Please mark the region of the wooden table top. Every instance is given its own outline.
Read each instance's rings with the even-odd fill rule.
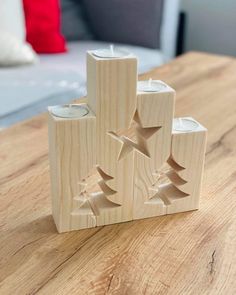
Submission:
[[[51,214],[46,115],[41,115],[33,119],[0,132],[0,230],[0,294],[132,294],[236,294],[236,60],[228,57],[195,53],[189,53],[160,68],[140,77],[143,78],[162,79],[177,90],[176,116],[193,116],[209,129],[204,179],[199,211],[183,213],[107,226],[62,234],[57,233]]]

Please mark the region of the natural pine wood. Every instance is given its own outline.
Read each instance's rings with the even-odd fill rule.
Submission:
[[[199,208],[199,200],[203,173],[203,169],[205,157],[207,130],[198,121],[198,128],[191,132],[177,131],[173,131],[172,135],[171,154],[171,160],[170,164],[171,168],[167,174],[172,184],[166,186],[164,185],[162,189],[163,194],[168,200],[170,204],[166,207],[166,213],[169,214],[184,211],[194,210]]]
[[[137,58],[131,55],[123,58],[115,59],[106,59],[95,56],[92,52],[87,52],[87,105],[94,113],[92,120],[87,116],[80,119],[58,119],[50,114],[49,127],[49,152],[51,168],[52,196],[52,211],[59,232],[62,232],[111,224],[197,209],[199,201],[206,142],[205,137],[195,137],[196,131],[180,134],[173,134],[172,126],[174,113],[175,91],[162,81],[163,89],[159,92],[139,92],[137,88]],[[184,171],[177,171],[178,165],[174,156],[184,163]],[[168,162],[171,167],[163,173],[163,166]],[[160,183],[161,174],[165,176],[166,180]],[[185,179],[179,174],[183,172]],[[73,129],[73,123],[78,127]]]
[[[144,79],[150,78],[163,80],[177,91],[176,117],[192,116],[204,125],[208,130],[208,139],[204,178],[199,210],[195,211],[152,218],[62,234],[58,234],[51,215],[48,157],[47,115],[42,115],[2,131],[0,135],[0,193],[1,197],[0,208],[0,294],[130,294],[212,294],[235,294],[236,286],[235,276],[236,270],[235,246],[236,242],[236,205],[235,201],[236,189],[236,87],[236,60],[232,58],[198,53],[189,53],[162,67],[140,77]]]
[[[88,175],[96,164],[96,119],[91,109],[88,114],[84,117],[77,119],[60,118],[53,115],[49,112],[49,145],[50,151],[49,155],[50,163],[52,206],[52,212],[58,231],[62,232],[79,229],[88,228],[96,226],[96,221],[92,212],[88,211],[88,215],[80,210],[86,196],[84,193]],[[89,110],[87,104],[80,104],[84,106]]]
[[[122,150],[125,154],[130,147],[126,144],[118,134],[121,130],[125,130],[130,127],[136,108],[137,70],[137,58],[131,55],[123,58],[115,59],[107,59],[96,57],[91,52],[87,52],[87,87],[88,91],[87,98],[88,104],[94,112],[96,116],[96,164],[111,178],[105,183],[112,191],[112,193],[107,193],[107,199],[113,202],[114,206],[110,206],[106,211],[105,205],[96,218],[96,225],[103,225],[132,220],[133,184],[133,156],[132,152],[123,157],[120,152]]]
[[[136,129],[137,137],[140,146],[144,146],[147,151],[147,157],[142,153],[136,152],[134,156],[134,174],[135,172],[134,186],[133,219],[137,219],[151,217],[166,214],[166,206],[161,199],[159,195],[155,197],[158,193],[159,190],[157,181],[158,173],[169,157],[170,156],[172,132],[172,123],[174,112],[174,105],[175,91],[166,84],[166,89],[156,93],[140,92],[137,95],[137,106],[136,117],[137,125]]]

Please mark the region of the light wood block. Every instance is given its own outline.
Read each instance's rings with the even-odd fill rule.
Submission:
[[[156,197],[159,190],[158,183],[159,171],[170,156],[172,124],[174,108],[175,91],[166,84],[166,88],[159,92],[139,92],[137,95],[137,108],[135,120],[137,124],[136,127],[136,135],[139,146],[143,148],[144,153],[136,151],[134,161],[134,190],[133,219],[137,219],[166,214],[166,206],[163,202],[160,196]]]
[[[109,178],[106,183],[107,185],[114,193],[107,195],[107,199],[114,203],[114,207],[109,210],[101,210],[97,218],[97,225],[102,225],[132,220],[133,186],[134,165],[133,164],[133,148],[124,138],[124,133],[130,126],[132,122],[136,108],[137,67],[137,58],[131,55],[123,58],[111,59],[100,58],[93,55],[91,51],[87,53],[87,81],[88,103],[90,107],[96,115],[96,160],[99,167]]]
[[[96,163],[96,118],[91,110],[86,116],[78,119],[67,119],[56,117],[49,112],[49,146],[50,164],[51,182],[52,204],[52,209],[53,215],[58,231],[61,232],[91,227],[96,226],[96,218],[91,210],[84,211],[81,207],[85,197],[83,194],[86,179]]]
[[[198,128],[190,132],[177,131],[173,131],[172,136],[171,158],[169,159],[169,163],[172,168],[168,173],[168,177],[172,183],[162,188],[165,196],[166,196],[170,203],[167,207],[167,214],[198,209],[200,196],[204,164],[207,134],[207,129],[195,120],[198,124]],[[194,118],[186,118],[190,120]]]

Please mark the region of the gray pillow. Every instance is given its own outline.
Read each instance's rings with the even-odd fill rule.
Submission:
[[[160,48],[160,34],[163,6],[163,0],[89,0],[83,0],[86,12],[92,29],[97,39],[105,41],[123,43],[142,46],[152,48]]]
[[[60,0],[61,4],[61,29],[62,33],[66,39],[66,40],[70,41],[79,40],[88,40],[93,39],[93,35],[91,31],[87,22],[83,4],[81,0]]]

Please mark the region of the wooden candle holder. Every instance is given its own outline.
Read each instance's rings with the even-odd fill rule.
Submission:
[[[87,114],[81,117],[63,118],[56,116],[49,108],[49,146],[52,198],[52,212],[58,231],[63,232],[156,216],[198,209],[206,142],[206,129],[191,118],[186,118],[198,126],[192,130],[184,130],[177,131],[172,128],[173,122],[175,91],[163,82],[157,82],[162,86],[160,90],[154,91],[137,90],[137,58],[131,55],[118,58],[99,58],[91,52],[87,53],[87,101],[77,105],[87,109]]]

